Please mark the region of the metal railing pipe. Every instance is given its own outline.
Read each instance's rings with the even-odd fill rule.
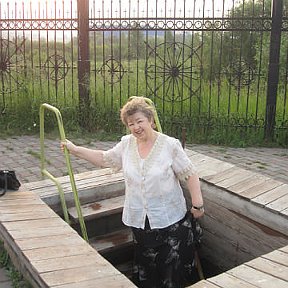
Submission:
[[[40,140],[41,162],[41,173],[51,179],[57,186],[60,197],[61,204],[64,216],[65,221],[70,224],[67,206],[66,204],[64,192],[59,181],[51,174],[46,170],[45,165],[46,161],[45,157],[44,144],[44,117],[45,109],[52,111],[56,115],[60,137],[60,141],[64,141],[66,140],[62,118],[60,111],[55,107],[47,103],[43,103],[40,107]],[[70,157],[68,149],[64,146],[64,151],[66,163],[67,168],[70,179],[71,187],[73,192],[75,204],[79,220],[82,236],[88,243],[88,237],[86,228],[81,209],[81,207],[77,190],[71,164]]]

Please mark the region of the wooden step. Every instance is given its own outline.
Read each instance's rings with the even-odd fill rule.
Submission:
[[[114,214],[121,213],[123,209],[124,201],[124,195],[114,197],[91,203],[86,204],[81,206],[83,216],[84,220],[88,220],[100,218],[104,216],[112,215]],[[75,220],[73,221],[79,221],[77,212],[76,207],[70,207],[68,210],[69,215]]]
[[[133,273],[132,275],[133,267],[133,258],[132,260],[122,263],[118,265],[114,265],[115,268],[123,274],[129,279],[132,280]]]
[[[90,245],[95,249],[101,254],[111,252],[116,249],[123,249],[123,248],[131,246],[133,244],[133,240],[132,231],[128,228],[123,228],[125,229],[118,230],[111,233],[95,237],[89,240]]]

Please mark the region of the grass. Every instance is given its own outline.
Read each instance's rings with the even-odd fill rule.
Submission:
[[[0,268],[4,268],[5,271],[12,284],[13,288],[32,288],[32,286],[28,281],[24,279],[20,272],[16,269],[11,260],[8,253],[5,249],[4,244],[1,240],[0,243]]]
[[[257,168],[261,169],[262,170],[268,169],[264,166],[258,165]]]
[[[228,159],[233,158],[231,156],[227,155],[224,156],[225,159]]]
[[[288,147],[288,131],[283,130],[273,141],[266,141],[264,138],[264,131],[260,129],[256,130],[254,128],[236,127],[226,125],[213,127],[205,127],[193,124],[189,126],[184,124],[186,128],[186,143],[195,144],[209,144],[233,147]],[[105,124],[105,123],[100,124],[92,129],[87,130],[80,126],[75,120],[76,116],[71,115],[71,119],[69,116],[63,118],[66,137],[72,139],[82,139],[82,141],[87,144],[92,141],[116,141],[120,139],[121,135],[125,134],[126,132],[119,120],[116,126],[113,122]],[[21,121],[17,124],[15,119],[15,125],[6,129],[0,130],[0,138],[5,139],[12,137],[26,135],[34,135],[39,138],[39,123],[32,129],[26,129],[29,123]],[[59,132],[56,126],[56,122],[48,118],[45,123],[45,138],[55,139],[59,137]],[[177,125],[167,123],[163,130],[166,133],[177,138],[181,139],[181,124]],[[32,155],[38,159],[39,155]]]
[[[219,145],[237,147],[257,146],[274,147],[288,147],[288,129],[285,125],[285,120],[276,123],[278,127],[283,122],[283,128],[275,129],[274,139],[270,141],[265,140],[263,119],[265,118],[265,99],[257,99],[255,88],[251,87],[249,94],[244,88],[239,91],[233,90],[227,82],[223,81],[220,88],[217,84],[208,85],[203,79],[199,99],[195,95],[189,100],[174,103],[161,101],[165,91],[161,91],[159,97],[151,98],[155,103],[164,132],[181,139],[181,130],[184,126],[187,131],[187,143]],[[86,122],[84,124],[78,108],[78,94],[75,85],[78,79],[67,79],[65,87],[61,81],[57,90],[46,82],[41,86],[37,83],[25,82],[24,88],[18,91],[17,98],[12,95],[4,114],[0,114],[0,137],[5,138],[17,135],[37,135],[39,131],[39,106],[44,102],[56,106],[61,112],[66,133],[71,138],[80,138],[113,141],[126,132],[119,118],[120,107],[126,102],[129,95],[146,95],[145,79],[142,74],[137,79],[133,73],[120,84],[116,83],[113,87],[103,81],[102,77],[93,80],[90,87],[91,103],[89,107],[81,113],[85,115]],[[57,124],[54,114],[48,111],[45,115],[45,129],[52,137],[58,133]],[[278,101],[277,115],[284,115],[285,108],[280,94]],[[183,94],[190,92],[184,89]],[[42,93],[48,90],[48,94]]]

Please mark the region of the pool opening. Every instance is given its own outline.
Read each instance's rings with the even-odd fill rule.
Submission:
[[[133,263],[134,254],[132,234],[129,227],[126,227],[122,222],[121,217],[121,213],[112,214],[101,217],[87,220],[85,221],[90,245],[95,249],[117,269],[132,281]],[[200,246],[198,253],[200,260],[201,266],[205,279],[221,273],[225,271],[207,259],[201,256],[201,249],[204,248]],[[201,280],[199,274],[195,267],[194,279],[186,285],[191,285]],[[80,229],[79,224],[76,223],[71,226],[80,234]]]

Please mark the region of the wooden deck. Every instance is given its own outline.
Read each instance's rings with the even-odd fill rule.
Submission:
[[[207,156],[187,150],[188,155],[197,167],[201,181],[202,189],[205,200],[206,214],[202,222],[203,227],[209,230],[203,240],[203,246],[207,247],[206,252],[208,256],[221,265],[227,265],[232,268],[221,274],[207,279],[190,286],[194,288],[245,287],[279,288],[288,286],[288,185],[282,183]],[[101,287],[136,287],[127,278],[116,269],[86,242],[50,208],[60,212],[60,205],[55,186],[50,180],[28,183],[23,191],[7,193],[4,197],[0,197],[0,238],[4,240],[7,249],[16,265],[31,282],[36,287],[78,288]],[[81,202],[100,201],[104,199],[119,196],[123,193],[124,186],[122,173],[111,174],[110,169],[103,169],[75,175],[76,182]],[[63,185],[68,205],[72,207],[73,199],[68,177],[60,177],[60,181]],[[221,263],[222,255],[227,252],[233,256],[233,263]],[[117,203],[114,209],[121,209]],[[218,230],[212,230],[217,224]],[[222,236],[221,232],[225,233],[225,237]]]
[[[101,256],[88,244],[66,223],[33,192],[10,192],[0,199],[0,234],[5,243],[6,247],[17,266],[24,274],[28,279],[32,280],[34,287],[94,287],[98,283],[105,282],[105,287],[135,287],[130,281]],[[113,285],[117,283],[118,286]]]

